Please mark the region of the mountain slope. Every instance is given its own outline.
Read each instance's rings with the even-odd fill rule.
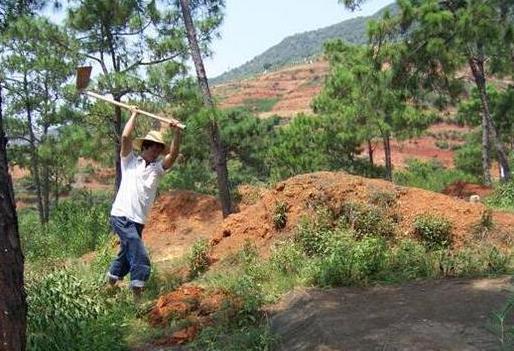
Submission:
[[[287,37],[278,44],[270,48],[246,63],[225,73],[211,80],[212,84],[218,84],[229,81],[243,78],[251,75],[278,68],[286,64],[296,62],[307,62],[314,57],[320,55],[323,50],[323,44],[328,40],[338,38],[350,43],[357,44],[364,44],[367,40],[367,22],[373,19],[377,19],[381,17],[384,11],[389,10],[394,12],[397,8],[394,3],[385,7],[372,16],[354,18],[320,29],[297,34]]]

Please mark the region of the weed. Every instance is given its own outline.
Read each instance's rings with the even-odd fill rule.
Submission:
[[[277,202],[274,209],[273,214],[273,221],[275,229],[279,230],[284,228],[286,226],[287,218],[287,203],[283,202]]]
[[[377,206],[381,208],[388,209],[392,207],[396,204],[396,194],[392,192],[386,191],[376,190],[378,191],[372,191],[368,196],[368,200],[370,204]]]
[[[414,221],[414,232],[424,243],[429,250],[449,247],[452,242],[451,238],[452,232],[452,225],[450,221],[443,217],[431,214],[423,214],[416,217]]]
[[[343,204],[342,211],[341,220],[353,230],[354,230],[359,238],[369,235],[375,235],[390,238],[394,237],[396,230],[396,225],[393,219],[386,214],[383,210],[376,206],[351,202]]]
[[[486,204],[491,207],[495,209],[514,211],[514,181],[506,183],[501,183],[496,186],[493,192],[486,200]]]
[[[206,239],[202,239],[195,242],[192,247],[191,252],[189,259],[190,278],[193,279],[197,277],[200,274],[204,272],[208,269],[210,263],[209,252],[209,244]]]

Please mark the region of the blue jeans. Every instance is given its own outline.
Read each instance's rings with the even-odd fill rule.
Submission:
[[[120,280],[130,272],[130,287],[144,287],[145,283],[148,279],[150,275],[150,260],[146,249],[144,246],[142,239],[143,224],[136,223],[124,217],[111,216],[110,223],[115,233],[119,236],[120,242],[120,249],[117,258],[113,260],[107,274],[110,279]]]

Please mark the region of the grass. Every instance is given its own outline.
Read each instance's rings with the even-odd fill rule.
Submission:
[[[193,350],[270,350],[278,343],[270,328],[264,306],[275,303],[287,292],[300,287],[366,286],[376,284],[401,283],[421,278],[462,277],[503,274],[511,271],[511,257],[509,253],[478,241],[456,250],[450,249],[446,243],[452,228],[441,218],[422,218],[418,226],[420,239],[396,239],[397,224],[395,218],[396,194],[378,191],[370,194],[367,204],[345,203],[337,214],[320,206],[313,218],[305,217],[289,238],[275,244],[267,258],[259,256],[257,248],[248,241],[240,251],[225,258],[213,268],[208,267],[208,247],[205,242],[198,242],[189,254],[177,263],[195,272],[185,278],[154,269],[141,305],[134,305],[127,289],[119,290],[114,296],[103,289],[103,275],[112,255],[111,242],[105,241],[97,246],[97,255],[90,265],[81,264],[79,260],[68,259],[64,264],[59,254],[54,258],[29,256],[27,283],[30,306],[29,321],[29,350],[61,349],[70,344],[76,345],[75,350],[125,350],[169,336],[181,326],[191,322],[186,319],[179,319],[164,327],[151,327],[145,318],[148,309],[159,295],[175,289],[187,279],[209,291],[222,290],[233,298],[212,316],[213,323],[200,331],[196,338],[188,347]],[[281,227],[287,218],[287,205],[278,202],[274,212],[277,227]],[[84,225],[84,233],[90,233],[94,226]],[[76,214],[77,207],[71,206],[70,214]],[[48,245],[58,245],[53,240]]]
[[[257,99],[246,99],[243,101],[243,105],[252,112],[256,113],[260,113],[267,112],[271,111],[272,109],[279,100],[278,96],[277,98]]]

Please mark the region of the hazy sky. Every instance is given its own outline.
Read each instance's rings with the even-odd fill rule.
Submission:
[[[395,0],[367,0],[359,11],[352,12],[346,9],[335,0],[226,0],[225,14],[224,21],[220,30],[222,39],[217,39],[212,43],[213,57],[205,60],[205,64],[208,77],[215,77],[228,70],[239,66],[291,35],[328,26],[353,17],[366,16],[373,14]],[[44,13],[57,23],[62,22],[64,17],[63,11],[56,12],[48,8]]]
[[[352,17],[365,16],[371,15],[395,0],[368,0],[359,11],[352,12],[347,10],[335,0],[226,0],[225,18],[221,28],[222,37],[214,42],[212,48],[214,52],[213,58],[205,61],[206,69],[208,77],[214,77],[229,69],[234,68],[250,60],[267,49],[281,41],[286,37],[294,34],[317,29],[331,25]]]

